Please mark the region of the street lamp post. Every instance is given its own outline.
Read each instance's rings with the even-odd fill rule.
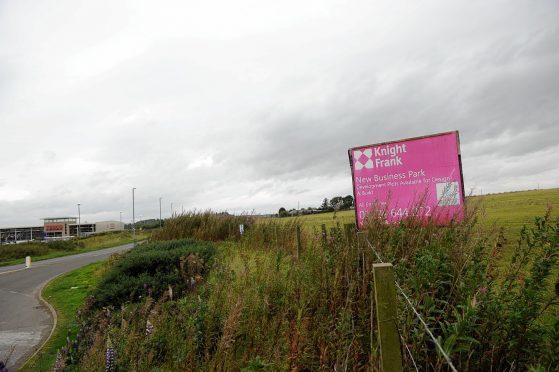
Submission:
[[[159,219],[160,229],[162,226],[162,220],[161,205],[162,198],[160,196],[159,198],[159,209],[160,209]]]
[[[135,199],[135,193],[134,193],[136,188],[134,186],[132,189],[132,196],[133,206],[132,204],[133,210],[132,222],[133,238],[133,242],[134,246],[136,245],[136,241],[135,226],[135,202],[134,197]]]
[[[77,204],[78,208],[78,229],[77,231],[78,239],[81,235],[81,227],[80,229],[81,222],[81,218],[80,203]]]

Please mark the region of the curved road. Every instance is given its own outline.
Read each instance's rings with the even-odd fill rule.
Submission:
[[[48,281],[61,274],[83,266],[90,263],[106,259],[114,252],[131,249],[133,244],[126,245],[69,256],[36,262],[28,269],[23,265],[0,267],[0,360],[4,359],[13,348],[7,367],[12,371],[17,370],[32,354],[41,345],[43,340],[49,335],[53,324],[53,320],[50,312],[39,299],[40,290]]]

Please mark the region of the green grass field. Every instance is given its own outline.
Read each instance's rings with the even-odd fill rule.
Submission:
[[[544,215],[550,206],[552,209],[552,215],[556,217],[559,216],[559,188],[553,189],[511,192],[472,197],[468,198],[468,202],[479,202],[482,210],[481,223],[485,226],[489,227],[494,224],[499,227],[503,227],[507,234],[517,233],[523,225],[532,223],[535,217]]]
[[[467,203],[479,205],[480,211],[480,225],[489,229],[494,225],[497,227],[503,227],[507,239],[515,239],[523,225],[531,224],[535,217],[544,215],[550,206],[552,209],[552,215],[556,217],[559,216],[559,188],[552,189],[510,192],[480,196],[467,197]],[[354,210],[344,210],[346,211],[332,212],[297,217],[306,227],[319,229],[321,224],[325,224],[329,227],[334,226],[338,223],[342,224],[349,223],[355,223],[355,214]],[[295,218],[294,217],[285,218],[286,222]]]
[[[342,225],[349,223],[355,223],[355,214],[354,210],[346,210],[342,211],[322,213],[302,216],[300,217],[288,217],[284,219],[287,221],[291,221],[297,219],[301,221],[307,227],[320,229],[321,224],[325,224],[328,227],[334,227],[338,223]]]
[[[56,328],[52,336],[39,353],[22,367],[21,371],[51,371],[56,358],[58,349],[65,346],[67,337],[73,338],[77,332],[79,326],[76,321],[76,314],[78,309],[82,304],[85,298],[95,286],[102,275],[103,269],[103,262],[96,262],[88,265],[63,275],[50,282],[44,289],[42,293],[44,298],[56,309],[58,320]]]

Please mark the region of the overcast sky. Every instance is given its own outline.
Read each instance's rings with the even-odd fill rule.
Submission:
[[[82,221],[118,220],[120,210],[126,223],[132,218],[132,187],[136,187],[136,217],[158,217],[161,196],[164,216],[183,209],[274,212],[279,208],[318,206],[324,197],[352,194],[347,149],[354,146],[459,129],[466,191],[487,192],[559,187],[559,1],[311,1],[217,0],[177,1],[15,1],[0,0],[0,226],[39,225],[41,217],[77,215],[76,203],[81,203]]]

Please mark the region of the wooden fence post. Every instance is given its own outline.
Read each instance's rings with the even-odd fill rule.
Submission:
[[[299,225],[298,224],[296,228],[297,240],[297,259],[298,261],[301,253],[301,229]]]
[[[323,245],[324,244],[326,244],[327,240],[327,233],[326,226],[325,224],[321,224],[322,236]]]
[[[392,263],[380,263],[378,264],[373,264],[373,271],[375,295],[376,314],[378,331],[378,341],[380,346],[381,358],[381,368],[383,372],[403,371],[400,341],[397,324],[397,300]]]
[[[355,224],[351,223],[347,224],[344,224],[344,228],[348,244],[350,244],[354,241],[353,236],[355,229]]]

